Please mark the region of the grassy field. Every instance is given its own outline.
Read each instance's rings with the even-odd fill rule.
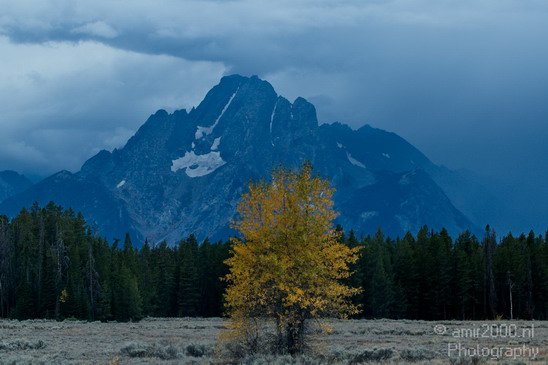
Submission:
[[[247,364],[358,364],[362,363],[407,364],[412,363],[449,364],[480,364],[485,363],[508,364],[548,364],[548,322],[528,321],[467,322],[455,321],[441,322],[376,320],[331,321],[332,332],[321,336],[317,331],[310,334],[310,353],[295,359],[259,354],[235,361]],[[223,346],[218,343],[218,337],[226,322],[222,319],[146,319],[137,323],[110,323],[71,321],[58,322],[41,320],[21,321],[0,320],[0,364],[221,364],[229,362]]]

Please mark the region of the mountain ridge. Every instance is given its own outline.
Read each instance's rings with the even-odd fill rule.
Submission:
[[[27,189],[34,184],[33,182],[23,175],[11,170],[7,170],[3,171],[0,171],[0,203],[8,198],[17,194]]]
[[[453,204],[432,176],[442,174],[441,169],[411,144],[396,134],[366,125],[354,130],[341,123],[319,125],[314,105],[299,96],[293,103],[278,94],[269,83],[256,77],[224,76],[206,95],[199,105],[188,112],[184,109],[169,113],[161,109],[151,115],[122,148],[98,153],[85,162],[79,172],[54,179],[50,177],[1,204],[0,210],[13,214],[33,199],[42,203],[54,196],[66,206],[80,211],[96,225],[100,234],[120,236],[125,228],[135,237],[135,242],[168,240],[173,243],[193,232],[200,238],[220,239],[232,234],[228,222],[248,181],[268,177],[272,167],[280,164],[294,169],[309,160],[320,175],[331,180],[337,191],[335,198],[336,208],[342,213],[338,221],[365,234],[372,233],[372,221],[382,227],[383,221],[371,216],[367,200],[379,197],[378,217],[386,215],[390,226],[385,233],[395,236],[404,234],[406,230],[417,230],[427,222],[418,222],[425,217],[437,217],[432,228],[440,229],[443,224],[453,231],[477,228]],[[396,177],[413,171],[408,188],[401,188]],[[417,201],[414,211],[403,206],[405,201]],[[393,192],[384,191],[381,186],[392,186]],[[73,192],[92,191],[95,196]],[[398,192],[398,199],[392,199],[394,191]]]

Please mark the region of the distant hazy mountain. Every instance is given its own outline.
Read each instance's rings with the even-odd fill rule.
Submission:
[[[0,171],[0,202],[1,202],[10,197],[29,188],[33,183],[24,176],[17,173],[13,171]]]
[[[319,174],[331,180],[337,191],[335,196],[336,206],[340,213],[338,220],[347,229],[353,228],[360,233],[373,233],[379,225],[389,235],[403,235],[407,230],[415,231],[425,224],[439,230],[444,225],[452,234],[467,229],[476,230],[476,226],[454,206],[438,182],[452,187],[452,172],[434,164],[418,150],[396,134],[367,126],[354,130],[340,123],[319,125],[314,106],[301,97],[292,102],[278,95],[269,83],[258,78],[234,75],[226,77],[208,93],[198,107],[190,111],[180,110],[170,114],[163,110],[153,114],[121,150],[102,151],[87,161],[78,173],[60,172],[1,204],[0,211],[13,215],[23,206],[30,206],[35,200],[45,204],[49,200],[80,211],[107,237],[122,237],[127,230],[140,242],[146,237],[151,241],[167,240],[173,242],[193,232],[199,237],[226,238],[230,233],[229,220],[242,193],[250,180],[269,176],[273,166],[280,164],[295,168],[309,159]]]

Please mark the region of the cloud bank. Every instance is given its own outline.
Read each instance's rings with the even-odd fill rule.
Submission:
[[[280,93],[292,99],[303,95],[316,105],[321,122],[341,121],[358,127],[366,123],[398,133],[423,150],[434,162],[481,172],[513,189],[535,192],[518,198],[524,207],[541,210],[541,202],[548,202],[548,183],[548,169],[542,157],[548,155],[548,102],[548,49],[544,38],[548,31],[548,3],[541,0],[422,0],[272,1],[257,0],[205,1],[138,1],[30,0],[16,1],[0,0],[0,111],[0,169],[9,168],[29,173],[47,174],[60,169],[75,170],[98,149],[119,147],[144,121],[148,115],[160,108],[173,109],[194,106],[222,75],[231,73],[256,74],[270,81]]]

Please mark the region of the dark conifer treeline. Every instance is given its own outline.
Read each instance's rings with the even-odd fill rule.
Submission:
[[[146,242],[140,250],[135,249],[127,235],[123,243],[110,244],[92,233],[81,215],[50,203],[44,209],[35,204],[30,211],[24,210],[12,221],[0,215],[0,317],[23,318],[75,318],[91,320],[137,320],[145,316],[167,317],[182,316],[221,316],[223,312],[223,295],[225,284],[220,278],[228,272],[224,262],[231,255],[229,242],[211,243],[207,240],[199,244],[194,235],[184,239],[175,248],[163,243],[153,247]],[[415,237],[409,233],[401,239],[391,240],[379,232],[373,237],[356,238],[352,232],[341,238],[347,245],[363,247],[361,258],[354,268],[355,274],[349,279],[352,285],[363,288],[363,293],[354,300],[363,307],[362,316],[367,318],[448,319],[491,319],[501,315],[505,318],[548,319],[548,236],[522,235],[514,238],[510,233],[499,241],[488,227],[481,241],[466,231],[453,241],[446,231],[433,232],[424,226]]]
[[[177,247],[170,247],[165,243],[152,247],[146,242],[140,250],[134,249],[128,235],[120,248],[118,242],[110,245],[103,239],[92,234],[82,216],[50,203],[44,208],[34,205],[30,211],[24,210],[10,222],[5,216],[0,216],[0,316],[20,319],[35,318],[75,318],[91,320],[137,320],[145,316],[222,316],[222,294],[225,286],[218,278],[227,274],[224,262],[229,253],[229,245],[225,243],[211,243],[206,240],[200,245],[193,236],[181,241]]]
[[[536,236],[533,232],[515,238],[510,233],[498,242],[494,232],[488,226],[481,242],[468,232],[461,233],[454,242],[445,229],[434,233],[424,226],[415,237],[408,233],[401,239],[394,240],[384,237],[380,231],[373,237],[366,237],[358,241],[352,232],[344,239],[349,245],[363,245],[363,254],[355,269],[356,273],[352,281],[364,289],[362,295],[356,299],[363,307],[363,316],[370,318],[397,318],[434,320],[447,319],[493,319],[497,318],[548,319],[548,236]]]

